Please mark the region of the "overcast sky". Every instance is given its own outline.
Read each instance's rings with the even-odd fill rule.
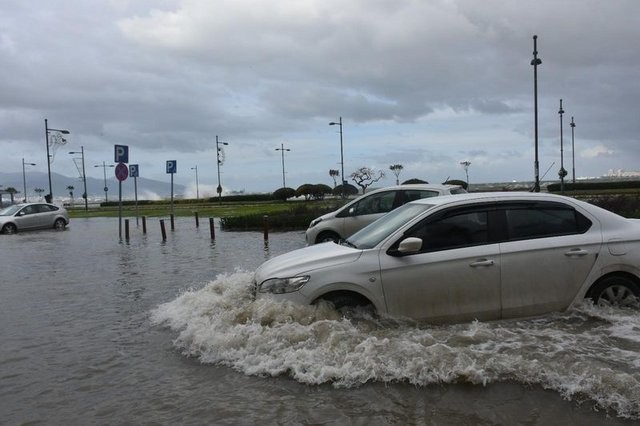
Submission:
[[[420,178],[436,184],[449,177],[465,179],[461,161],[470,161],[470,183],[532,180],[534,154],[532,36],[538,34],[538,51],[543,63],[538,67],[540,175],[555,162],[545,179],[556,178],[560,165],[560,98],[564,108],[564,166],[572,177],[571,116],[575,117],[575,163],[577,176],[601,176],[611,169],[640,170],[640,53],[640,0],[515,1],[511,0],[109,0],[1,0],[0,9],[0,171],[21,172],[21,160],[37,163],[32,169],[46,172],[44,118],[52,128],[71,130],[66,143],[56,154],[51,171],[71,176],[78,174],[68,151],[86,149],[87,176],[102,178],[102,169],[93,165],[114,162],[114,144],[129,145],[131,163],[138,163],[142,177],[170,181],[165,169],[166,160],[177,160],[176,182],[193,187],[197,165],[201,191],[214,196],[217,183],[215,137],[227,143],[221,173],[224,190],[272,191],[282,186],[281,144],[290,150],[285,154],[286,184],[294,188],[307,182],[334,185],[328,170],[340,168],[340,129],[327,123],[343,119],[344,163],[345,175],[364,165],[387,171],[386,185],[396,183],[388,165],[403,164],[401,179]]]

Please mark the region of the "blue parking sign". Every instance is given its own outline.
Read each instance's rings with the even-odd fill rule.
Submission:
[[[131,177],[135,177],[135,178],[139,177],[139,166],[136,164],[132,164],[130,165],[129,166],[129,176]]]
[[[114,154],[114,162],[117,163],[128,163],[128,146],[122,145],[115,145]]]
[[[176,173],[177,169],[177,161],[175,160],[169,160],[167,161],[166,162],[166,173],[168,174],[172,174]]]

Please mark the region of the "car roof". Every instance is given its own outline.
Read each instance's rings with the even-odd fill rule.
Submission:
[[[547,193],[541,193],[512,191],[514,192],[489,192],[467,193],[452,195],[445,195],[412,201],[412,203],[416,203],[432,205],[444,205],[452,203],[469,202],[496,201],[507,201],[511,200],[516,201],[558,201],[571,202],[575,204],[581,203],[579,201],[569,197]]]
[[[376,189],[366,193],[363,195],[368,195],[372,193],[392,190],[407,189],[432,190],[439,190],[437,191],[449,190],[455,188],[461,188],[461,185],[441,184],[405,184],[401,185],[397,185],[381,188]]]

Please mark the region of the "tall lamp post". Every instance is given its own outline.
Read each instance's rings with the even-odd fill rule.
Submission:
[[[575,155],[574,134],[574,130],[576,125],[574,121],[574,117],[572,115],[570,126],[571,126],[572,142],[572,182],[575,183],[576,176],[575,173]]]
[[[282,164],[283,188],[287,187],[286,186],[285,179],[285,172],[284,153],[286,151],[291,151],[291,149],[285,149],[283,143],[281,143],[281,148],[277,148],[274,150],[279,151],[281,151],[282,159]]]
[[[25,163],[24,157],[22,160],[23,181],[24,198],[23,202],[27,203],[27,193],[26,180],[25,165],[35,166],[37,164],[33,163]]]
[[[330,122],[329,125],[331,126],[338,125],[339,127],[340,139],[341,165],[342,187],[342,196],[344,199],[345,193],[345,186],[347,182],[345,179],[344,168],[343,145],[343,130],[342,117],[339,117],[339,122]]]
[[[105,202],[108,202],[108,189],[106,175],[106,168],[109,167],[116,167],[113,165],[106,165],[104,160],[101,165],[94,165],[94,167],[101,167],[103,168],[104,180],[104,186],[105,198]]]
[[[560,143],[561,163],[561,167],[558,173],[561,181],[561,193],[564,193],[564,178],[566,177],[567,173],[563,166],[563,117],[564,111],[562,105],[562,99],[560,99],[560,107],[558,112],[560,116]]]
[[[47,197],[49,198],[49,202],[53,202],[52,184],[51,173],[51,157],[49,147],[49,132],[58,132],[62,134],[70,134],[69,130],[61,129],[54,129],[48,127],[48,121],[49,120],[45,119],[45,137],[47,156],[48,177],[49,189],[49,193]]]
[[[198,169],[197,164],[196,166],[191,168],[191,170],[195,170],[196,184],[197,201],[198,199],[199,201],[199,190],[198,173]]]
[[[88,201],[87,186],[86,181],[85,162],[84,151],[83,146],[81,146],[81,150],[80,152],[76,151],[71,151],[68,153],[72,155],[77,154],[81,154],[82,166],[82,174],[84,190],[83,196],[85,203],[85,211],[88,211]]]
[[[543,62],[537,56],[537,35],[533,35],[533,42],[534,49],[533,54],[533,58],[530,64],[534,67],[534,146],[535,152],[534,169],[535,181],[533,191],[536,192],[540,192],[539,164],[538,149],[538,110],[537,87],[537,66]]]
[[[216,143],[217,165],[217,172],[218,182],[217,191],[219,198],[219,202],[221,205],[221,195],[222,191],[220,173],[220,166],[224,160],[224,156],[223,155],[223,160],[220,159],[220,155],[221,151],[220,144],[224,145],[228,145],[228,143],[219,141],[217,134],[216,136]]]

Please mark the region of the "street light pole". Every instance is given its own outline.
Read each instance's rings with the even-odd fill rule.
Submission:
[[[102,165],[94,165],[94,167],[101,167],[103,168],[104,180],[104,186],[105,198],[105,202],[108,202],[108,191],[106,175],[106,168],[109,167],[116,167],[113,165],[106,165],[104,160],[102,163]]]
[[[345,195],[345,186],[347,181],[346,181],[344,173],[344,167],[343,144],[343,130],[342,117],[339,117],[339,121],[337,122],[331,122],[328,124],[332,126],[334,125],[338,125],[339,127],[340,139],[341,164],[342,182],[342,197],[346,196]]]
[[[27,193],[26,180],[25,165],[29,165],[34,166],[37,164],[33,163],[25,163],[24,158],[22,158],[22,162],[23,180],[24,200],[23,200],[26,204],[27,200]]]
[[[564,194],[564,178],[567,174],[567,173],[563,166],[563,117],[564,111],[562,105],[562,99],[560,99],[560,108],[558,112],[560,116],[560,143],[561,163],[561,167],[558,173],[561,181],[561,193]]]
[[[291,151],[291,149],[285,149],[283,143],[281,143],[281,148],[277,148],[274,150],[279,151],[281,151],[282,159],[283,187],[284,188],[286,187],[285,178],[285,172],[284,153],[286,151]]]
[[[575,157],[574,136],[574,130],[576,125],[574,121],[574,117],[572,115],[570,126],[571,126],[572,142],[572,181],[575,185],[576,174],[575,176]]]
[[[196,182],[196,188],[197,196],[197,200],[199,200],[199,191],[198,174],[198,169],[197,164],[196,166],[191,168],[191,170],[195,170]]]
[[[538,110],[537,87],[537,66],[543,62],[537,56],[537,35],[533,35],[533,42],[534,49],[533,54],[533,58],[530,64],[534,67],[534,147],[535,151],[534,170],[535,179],[533,191],[538,193],[540,190],[539,166],[538,147]]]
[[[74,151],[69,152],[69,154],[81,154],[82,164],[82,176],[83,180],[84,192],[83,196],[85,203],[85,211],[88,211],[88,201],[87,186],[86,181],[85,162],[84,151],[83,146],[81,146],[81,150],[80,152]]]
[[[216,136],[216,144],[217,164],[217,168],[218,184],[217,191],[219,198],[219,202],[221,205],[221,195],[222,191],[220,173],[220,166],[222,162],[220,159],[220,155],[221,149],[219,146],[220,144],[224,145],[228,145],[228,143],[219,141],[217,134]]]
[[[49,197],[49,202],[53,202],[52,184],[51,173],[51,166],[50,168],[51,161],[51,157],[49,147],[49,132],[53,131],[58,132],[62,134],[67,134],[71,133],[67,130],[61,129],[53,129],[48,127],[48,121],[49,120],[45,119],[45,137],[47,157],[48,176],[49,190],[48,199]]]

